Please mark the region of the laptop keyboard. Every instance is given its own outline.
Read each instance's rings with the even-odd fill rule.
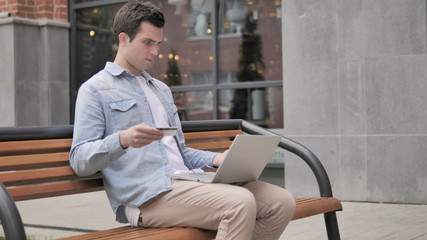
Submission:
[[[190,177],[194,179],[199,179],[203,181],[211,181],[213,177],[215,174],[215,172],[203,172],[201,173],[183,173],[179,174],[182,176],[186,176]]]

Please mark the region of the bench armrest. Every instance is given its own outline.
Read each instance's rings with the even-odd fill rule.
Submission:
[[[318,183],[319,188],[321,197],[333,197],[331,186],[328,175],[325,169],[319,159],[309,149],[302,145],[283,136],[279,144],[279,147],[295,154],[305,161],[313,172],[315,176]],[[242,130],[247,133],[253,134],[264,135],[278,135],[274,133],[256,125],[246,121],[242,119]]]
[[[4,185],[0,182],[0,219],[5,235],[5,239],[11,239],[22,240],[26,239],[26,236],[22,220],[18,210],[12,198],[9,193],[6,189]]]

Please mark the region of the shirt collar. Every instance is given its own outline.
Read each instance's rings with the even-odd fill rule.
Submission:
[[[109,72],[110,74],[114,76],[118,76],[122,74],[124,72],[126,72],[126,70],[115,64],[111,62],[107,62],[105,68],[105,70]]]
[[[133,76],[133,74],[129,71],[117,65],[112,62],[107,62],[105,68],[105,70],[109,72],[110,74],[114,76],[118,76],[124,73],[126,73]],[[144,77],[147,81],[151,81],[154,79],[144,70],[142,70],[141,72],[143,79]]]

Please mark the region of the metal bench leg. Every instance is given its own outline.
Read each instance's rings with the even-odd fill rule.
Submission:
[[[2,225],[6,239],[21,240],[25,240],[26,236],[24,228],[21,217],[17,208],[12,198],[9,193],[6,189],[4,185],[0,182],[0,222]]]
[[[329,240],[340,240],[340,236],[337,219],[336,214],[336,212],[330,212],[324,214],[325,223],[328,237]]]

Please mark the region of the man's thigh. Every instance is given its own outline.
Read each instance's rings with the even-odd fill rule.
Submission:
[[[250,182],[238,184],[240,186],[249,190],[254,196],[257,202],[260,202],[265,204],[269,204],[273,202],[280,201],[278,202],[286,201],[290,198],[292,202],[293,200],[293,196],[285,189],[281,187],[268,183],[261,181],[252,181]]]
[[[217,229],[223,213],[227,209],[232,208],[235,203],[246,198],[253,198],[252,193],[245,188],[228,184],[209,184],[191,181],[173,180],[173,190],[162,195],[156,199],[140,207],[143,227],[159,227],[182,226],[188,226],[209,229]]]

